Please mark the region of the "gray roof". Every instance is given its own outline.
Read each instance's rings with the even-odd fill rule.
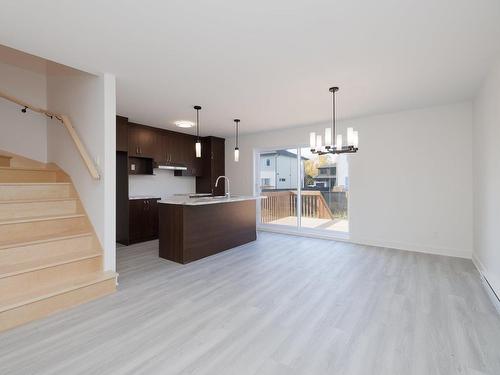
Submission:
[[[297,154],[290,152],[286,150],[276,150],[278,151],[274,151],[260,154],[262,156],[276,156],[274,155],[284,156],[292,158],[297,158]],[[301,156],[301,159],[304,160],[309,160],[309,159],[303,156]]]
[[[323,169],[336,167],[336,163],[331,164],[326,165],[322,166],[316,168],[318,169]]]

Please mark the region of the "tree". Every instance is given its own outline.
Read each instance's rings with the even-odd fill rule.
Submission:
[[[314,184],[314,177],[318,175],[318,167],[321,167],[331,163],[330,155],[319,155],[311,159],[304,161],[304,182],[306,186]]]

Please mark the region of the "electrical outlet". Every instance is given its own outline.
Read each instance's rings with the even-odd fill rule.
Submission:
[[[136,169],[136,165],[135,164],[131,164],[131,166],[130,166],[132,171],[135,171]]]
[[[94,159],[94,161],[97,166],[100,166],[100,157],[98,156],[97,155]]]

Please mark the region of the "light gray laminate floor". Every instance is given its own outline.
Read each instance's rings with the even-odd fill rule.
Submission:
[[[313,239],[260,232],[258,241],[185,266],[158,259],[156,241],[118,249],[119,290],[116,294],[7,332],[0,335],[0,374],[107,374],[247,374],[278,375],[314,374],[407,375],[500,374],[500,318],[482,287],[479,276],[471,261]]]

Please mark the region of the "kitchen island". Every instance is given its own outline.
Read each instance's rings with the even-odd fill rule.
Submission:
[[[174,197],[159,201],[159,256],[165,259],[179,263],[184,264],[218,253],[243,244],[256,240],[256,201],[259,197],[248,196],[191,198],[185,197]]]

